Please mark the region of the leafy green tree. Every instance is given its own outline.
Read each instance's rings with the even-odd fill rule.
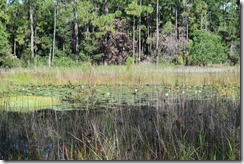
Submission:
[[[5,55],[9,50],[9,44],[8,39],[9,35],[6,30],[6,23],[9,19],[9,18],[5,13],[5,12],[7,9],[6,2],[3,1],[5,0],[0,0],[1,4],[0,2],[0,52],[1,56]]]
[[[11,54],[11,51],[9,42],[8,37],[9,39],[9,34],[7,32],[6,25],[9,20],[9,19],[8,15],[5,14],[8,9],[6,4],[7,3],[2,0],[1,0],[0,7],[0,66],[6,67],[10,67],[14,66],[14,64],[16,57]]]
[[[190,50],[189,59],[190,64],[193,65],[206,65],[210,63],[222,63],[226,61],[227,59],[227,55],[224,50],[224,46],[222,45],[220,36],[211,33],[204,30],[196,30],[195,32],[194,30],[193,44]]]
[[[7,54],[8,53],[10,53],[10,49],[8,39],[8,33],[6,32],[6,28],[2,22],[0,22],[0,55],[3,56]]]
[[[163,59],[172,58],[167,62],[173,62],[177,61],[179,56],[183,57],[184,63],[188,61],[188,55],[191,60],[190,64],[203,64],[214,62],[225,62],[229,60],[234,64],[238,63],[240,58],[240,2],[236,0],[224,0],[220,1],[212,0],[125,0],[16,0],[0,0],[0,51],[1,57],[8,55],[16,56],[25,63],[28,63],[36,61],[45,62],[50,58],[55,59],[59,65],[63,63],[67,60],[71,60],[68,65],[75,63],[78,59],[82,61],[90,61],[98,63],[119,64],[123,64],[128,57],[133,55],[133,61],[140,61],[145,60],[154,61],[157,57]],[[220,46],[214,50],[211,42]],[[192,40],[193,42],[190,50],[188,45]],[[120,25],[127,26],[117,30]],[[209,44],[206,40],[206,38],[211,39]],[[210,50],[215,53],[210,54]],[[220,54],[225,54],[222,58]],[[197,30],[206,30],[200,32]],[[214,57],[214,54],[219,54]]]
[[[133,18],[133,28],[132,26],[133,32],[132,30],[133,34],[132,33],[133,41],[133,58],[135,62],[135,34],[136,18],[141,17],[142,12],[152,13],[153,12],[153,8],[149,6],[143,5],[138,5],[138,4],[137,0],[133,0],[125,9],[127,15],[131,15]],[[141,27],[139,24],[139,36],[140,34]],[[139,59],[140,57],[140,50],[139,51]],[[139,50],[140,48],[140,47],[139,45]],[[140,44],[140,42],[138,43]]]

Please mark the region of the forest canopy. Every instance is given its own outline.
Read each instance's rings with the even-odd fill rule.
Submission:
[[[19,66],[23,67],[48,65],[49,66],[70,66],[79,64],[83,62],[88,62],[99,65],[113,64],[118,65],[125,64],[127,59],[132,60],[133,63],[148,62],[156,64],[167,63],[185,65],[229,64],[234,65],[240,63],[240,0],[143,0],[0,0],[0,67],[15,67]]]

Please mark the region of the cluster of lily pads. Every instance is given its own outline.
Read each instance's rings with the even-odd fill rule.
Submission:
[[[228,86],[171,86],[149,85],[138,86],[132,85],[131,86],[125,85],[75,85],[70,84],[66,85],[62,85],[28,86],[24,86],[17,88],[11,92],[2,93],[0,99],[0,105],[1,109],[16,110],[23,110],[23,108],[29,108],[27,109],[37,110],[45,108],[52,108],[58,110],[78,109],[87,110],[91,108],[103,107],[108,108],[117,105],[127,105],[138,106],[155,105],[159,103],[165,103],[165,101],[173,103],[177,100],[181,99],[194,100],[209,100],[217,98],[228,98],[235,99],[239,98],[240,91],[240,87]]]

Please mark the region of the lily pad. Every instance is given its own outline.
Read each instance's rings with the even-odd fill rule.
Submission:
[[[15,97],[10,97],[0,98],[0,109],[10,111],[18,111],[23,112],[42,109],[52,107],[52,106],[60,104],[60,100],[57,98],[50,97],[36,96],[17,96]]]

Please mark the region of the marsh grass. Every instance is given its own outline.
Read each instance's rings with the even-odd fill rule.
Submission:
[[[19,100],[25,106],[30,107],[29,99],[33,105],[27,113],[3,110],[0,113],[0,157],[5,160],[22,159],[28,160],[32,159],[47,160],[178,160],[240,160],[240,73],[237,67],[214,68],[188,67],[177,67],[133,66],[129,69],[123,66],[93,67],[86,69],[81,67],[71,68],[42,68],[1,71],[0,90],[1,94],[0,104],[9,104],[13,109]],[[36,110],[35,103],[39,107],[46,103],[56,104],[56,100],[61,100],[57,110],[52,107],[44,110]],[[9,101],[2,100],[7,98]]]
[[[169,85],[173,86],[178,85],[191,85],[195,86],[202,85],[222,85],[226,84],[229,85],[240,86],[240,76],[239,67],[225,67],[221,68],[217,67],[209,67],[205,68],[199,67],[167,67],[145,66],[132,66],[128,71],[125,66],[94,66],[89,67],[89,70],[85,69],[81,66],[82,67],[62,68],[49,68],[19,69],[13,69],[6,71],[1,71],[1,81],[6,80],[11,83],[17,85],[63,85],[71,83],[74,84],[103,84],[112,85],[116,84],[139,85],[144,85],[148,84],[155,85]]]

